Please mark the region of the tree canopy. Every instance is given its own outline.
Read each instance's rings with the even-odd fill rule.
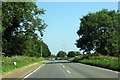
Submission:
[[[39,46],[43,45],[44,53],[46,50],[46,54],[50,52],[46,44],[39,38],[40,36],[38,36],[40,33],[41,37],[43,36],[44,29],[48,26],[47,25],[40,17],[41,15],[45,14],[45,10],[43,9],[38,9],[36,4],[33,2],[3,2],[2,5],[2,31],[1,29],[2,33],[3,48],[3,52],[8,56],[15,55],[25,55],[26,53],[30,55],[31,56],[39,56],[40,52],[40,48]]]
[[[68,52],[67,58],[68,57],[75,57],[76,56],[76,52],[75,51],[72,51]]]
[[[118,35],[120,31],[118,30],[119,28],[118,24],[118,20],[120,17],[120,13],[119,15],[118,11],[112,10],[110,11],[106,9],[104,9],[102,10],[94,13],[90,13],[84,16],[80,20],[80,28],[77,32],[78,36],[79,34],[79,38],[80,39],[76,40],[76,44],[77,48],[79,48],[85,52],[90,53],[90,51],[94,51],[98,53],[104,54],[105,55],[109,54],[110,55],[114,55],[118,53],[118,42],[120,39],[120,38],[117,37],[120,35]]]
[[[65,57],[66,56],[66,52],[62,51],[59,51],[57,55],[57,57]]]

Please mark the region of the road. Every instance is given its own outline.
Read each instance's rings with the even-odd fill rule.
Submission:
[[[56,60],[54,61],[50,61],[45,63],[37,69],[26,76],[24,77],[27,78],[118,78],[118,72],[105,69],[96,67],[83,64],[79,63],[70,62],[65,60],[60,60],[56,61]]]

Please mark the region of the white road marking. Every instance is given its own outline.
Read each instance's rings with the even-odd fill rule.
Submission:
[[[108,72],[113,72],[118,74],[120,72],[116,71],[115,71],[108,69],[100,67],[88,65],[86,64],[80,64],[88,67],[99,69],[102,70],[110,71]]]
[[[70,75],[71,72],[68,70],[67,71]]]
[[[30,73],[23,78],[27,78],[28,77],[39,69],[45,65],[46,64],[42,64],[42,65]]]
[[[62,67],[65,68],[65,66]]]

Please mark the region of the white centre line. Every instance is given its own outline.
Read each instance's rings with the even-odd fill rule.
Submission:
[[[65,66],[62,67],[65,68]]]
[[[70,75],[71,72],[68,70],[67,71]]]

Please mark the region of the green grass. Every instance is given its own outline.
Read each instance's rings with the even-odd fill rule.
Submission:
[[[23,56],[14,56],[12,57],[3,57],[2,60],[2,73],[8,72],[17,68],[20,68],[28,65],[31,64],[45,60],[42,58],[31,57]],[[17,65],[16,66],[12,63],[15,62],[16,62]]]
[[[68,58],[68,61],[73,61],[74,58]]]
[[[100,55],[102,56],[91,56],[90,59],[81,59],[83,60],[79,59],[75,59],[72,61],[74,61],[86,64],[91,65],[97,66],[109,69],[113,70],[120,71],[120,66],[119,68],[120,64],[119,65],[120,61],[119,62],[118,57],[104,56]]]

